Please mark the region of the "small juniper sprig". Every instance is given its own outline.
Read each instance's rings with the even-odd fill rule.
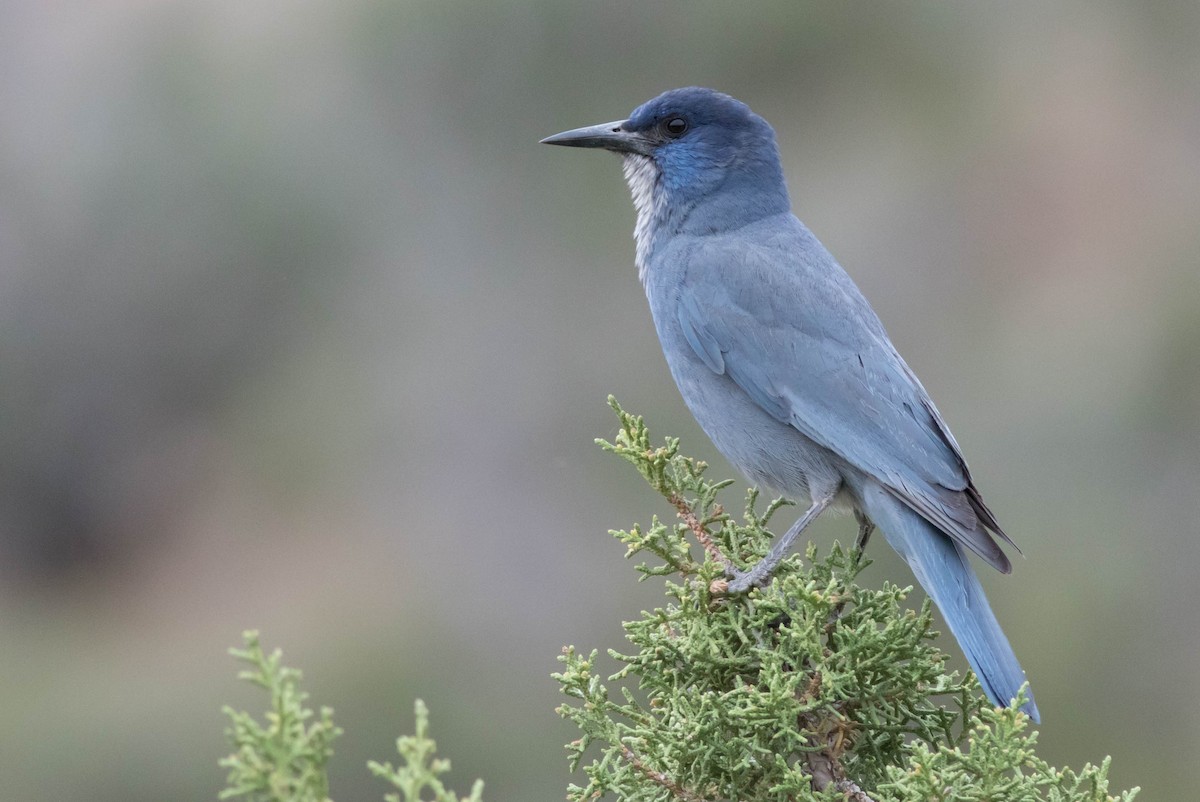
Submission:
[[[397,750],[404,762],[396,768],[389,763],[371,761],[367,764],[374,774],[399,789],[400,794],[389,794],[385,796],[386,802],[421,802],[423,790],[432,792],[431,802],[482,802],[483,781],[477,779],[473,785],[470,795],[461,799],[452,791],[447,790],[439,777],[450,769],[451,765],[448,759],[434,757],[437,743],[428,735],[428,709],[421,699],[415,701],[416,734],[412,736],[402,736],[397,741]]]
[[[239,677],[267,690],[271,705],[262,725],[249,713],[226,706],[223,710],[231,722],[225,734],[235,751],[218,762],[221,767],[228,769],[227,788],[220,793],[220,799],[244,797],[252,802],[329,802],[326,766],[333,753],[332,743],[343,732],[332,723],[332,709],[323,706],[318,715],[304,705],[308,694],[299,689],[301,671],[283,666],[281,652],[276,650],[268,656],[263,650],[257,632],[249,631],[244,634],[245,648],[230,650],[231,655],[250,667],[239,673]]]

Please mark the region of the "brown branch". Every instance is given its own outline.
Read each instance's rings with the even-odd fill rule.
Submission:
[[[835,788],[846,795],[848,802],[874,802],[871,797],[864,792],[856,783],[844,778],[835,782]]]
[[[622,754],[630,764],[650,780],[667,789],[678,798],[687,802],[707,802],[705,798],[684,788],[664,773],[653,769],[648,766],[625,744],[619,744]]]
[[[669,502],[677,509],[678,515],[683,520],[710,558],[722,565],[726,569],[731,569],[733,565],[731,560],[723,554],[713,541],[710,535],[687,501],[677,494],[673,493],[668,497]]]
[[[815,791],[819,792],[836,782],[834,765],[827,749],[805,753],[805,760],[808,765],[812,786]]]
[[[815,791],[820,792],[831,786],[845,795],[848,802],[874,802],[874,800],[854,782],[846,777],[838,758],[841,752],[842,733],[836,729],[823,736],[816,736],[825,740],[824,746],[814,751],[805,753],[805,759],[809,768],[812,786]]]
[[[826,719],[809,712],[798,717],[802,729],[813,734],[806,740],[813,749],[804,753],[804,758],[808,766],[813,790],[820,792],[831,786],[845,795],[847,802],[876,802],[861,787],[846,777],[839,756],[844,752],[851,727],[836,718]],[[801,703],[815,699],[820,688],[822,677],[820,671],[814,672],[806,688],[799,697]]]

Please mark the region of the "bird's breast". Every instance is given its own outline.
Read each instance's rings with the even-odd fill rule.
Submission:
[[[655,254],[647,277],[646,288],[654,322],[670,371],[689,410],[720,452],[754,484],[783,492],[794,498],[807,499],[811,488],[825,489],[837,486],[840,481],[835,458],[825,449],[765,411],[725,373],[717,373],[698,355],[688,342],[676,313],[674,288],[683,272],[680,265],[686,261],[686,249],[671,241]]]

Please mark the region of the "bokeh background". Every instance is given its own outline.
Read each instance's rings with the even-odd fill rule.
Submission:
[[[315,703],[332,705],[344,730],[332,771],[335,800],[378,799],[385,789],[365,772],[366,759],[392,757],[394,736],[412,730],[412,698],[424,697],[457,788],[483,776],[490,799],[561,799],[568,779],[561,745],[576,736],[556,715],[555,657],[562,645],[620,647],[620,621],[659,602],[605,531],[670,513],[627,467],[591,444],[615,431],[608,392],[730,475],[684,408],[667,373],[633,268],[632,209],[614,156],[538,146],[541,136],[618,117],[665,88],[702,83],[736,94],[776,124],[796,209],[857,279],[954,428],[988,500],[1027,554],[1010,577],[986,576],[992,601],[1038,690],[1044,758],[1074,765],[1113,754],[1115,783],[1144,786],[1146,800],[1188,798],[1200,745],[1200,357],[1200,6],[1194,2],[661,3],[423,2],[24,2],[0,4],[0,800],[210,800],[222,785],[222,703],[262,709],[224,652],[251,626],[304,670]],[[879,540],[867,581],[912,580]],[[821,523],[818,542],[853,538],[852,521]]]

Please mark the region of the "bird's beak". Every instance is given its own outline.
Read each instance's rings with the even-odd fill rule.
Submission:
[[[650,156],[651,144],[642,134],[627,130],[623,127],[627,121],[619,120],[612,122],[575,129],[556,134],[541,140],[541,144],[548,144],[574,147],[599,148],[621,153],[635,153]]]

